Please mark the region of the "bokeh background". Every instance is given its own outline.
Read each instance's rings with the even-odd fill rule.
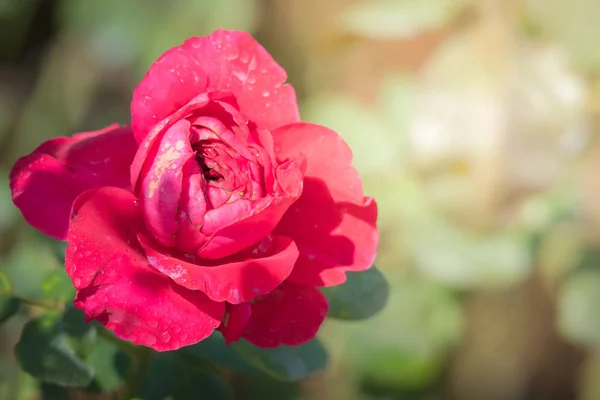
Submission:
[[[589,0],[0,0],[0,268],[12,278],[16,293],[29,298],[40,296],[40,284],[60,266],[51,243],[27,225],[9,199],[8,173],[15,160],[49,138],[101,128],[114,122],[128,123],[131,92],[149,66],[161,53],[191,36],[207,34],[219,27],[251,31],[285,69],[298,94],[303,119],[333,127],[350,143],[368,195],[378,198],[382,241],[376,263],[390,281],[389,305],[372,319],[355,323],[327,321],[319,335],[332,355],[328,370],[301,384],[282,384],[267,379],[235,382],[238,399],[456,399],[461,400],[600,399],[600,81],[600,1]],[[0,399],[40,399],[37,383],[17,368],[11,350],[27,317],[26,310],[0,329]],[[72,399],[105,398],[74,392]]]

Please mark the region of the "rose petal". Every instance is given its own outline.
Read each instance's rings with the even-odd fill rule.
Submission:
[[[154,125],[170,115],[189,101],[196,95],[209,91],[229,92],[234,95],[243,114],[261,128],[270,129],[300,120],[294,91],[291,86],[283,84],[287,78],[285,71],[275,62],[265,49],[252,38],[248,33],[228,30],[218,30],[209,36],[188,39],[183,44],[168,51],[153,65],[135,90],[131,106],[133,127],[137,141],[141,142]]]
[[[228,304],[227,307],[227,311],[223,319],[223,321],[219,329],[223,335],[227,344],[238,341],[242,336],[246,328],[251,316],[251,303],[243,303],[234,305]]]
[[[152,128],[150,132],[146,135],[140,144],[134,158],[130,168],[131,186],[135,194],[139,193],[140,176],[143,170],[148,168],[148,164],[153,157],[156,151],[156,142],[160,142],[166,131],[182,119],[189,113],[201,108],[209,103],[214,97],[207,94],[203,94],[196,97],[176,112],[163,120]]]
[[[74,306],[83,310],[87,320],[98,320],[122,339],[161,351],[173,350],[196,343],[209,336],[220,323],[225,304],[211,301],[201,292],[195,293],[176,284],[149,266],[142,249],[136,241],[136,234],[144,229],[141,210],[136,199],[130,192],[116,188],[103,187],[89,190],[78,197],[73,208],[75,214],[68,237],[69,244],[66,253],[66,270],[78,292]]]
[[[136,150],[136,145],[130,127],[120,127],[115,124],[101,130],[76,134],[69,138],[64,137],[53,139],[42,144],[30,154],[18,160],[10,174],[10,184],[14,203],[20,209],[28,223],[45,234],[59,240],[65,240],[68,228],[72,204],[76,197],[87,189],[101,186],[130,187],[129,168]]]
[[[352,166],[352,152],[344,140],[335,132],[323,126],[307,123],[294,123],[274,130],[272,134],[275,145],[275,153],[278,160],[282,161],[287,159],[296,158],[301,154],[306,158],[306,169],[304,176],[322,180],[326,185],[334,201],[346,201],[361,204],[364,196],[362,184],[359,174]],[[321,199],[315,198],[316,202]],[[304,197],[311,194],[306,193]]]
[[[296,241],[301,254],[289,280],[301,284],[321,286],[331,286],[345,282],[345,271],[359,271],[367,269],[373,264],[379,238],[376,222],[377,216],[377,206],[373,199],[364,197],[359,175],[351,165],[352,154],[346,143],[334,132],[324,127],[312,124],[298,123],[277,129],[273,133],[277,157],[281,160],[304,154],[307,163],[302,196],[288,210],[275,230],[279,234],[291,237]]]
[[[146,135],[151,127],[184,105],[195,96],[207,90],[208,78],[206,72],[197,62],[194,56],[186,51],[183,47],[179,46],[171,49],[162,55],[151,67],[139,85],[135,88],[131,105],[132,124],[136,139],[140,143]]]
[[[250,246],[271,233],[285,212],[296,198],[292,197],[274,198],[266,207],[255,210],[246,216],[221,229],[214,234],[210,239],[197,253],[198,257],[210,259],[217,259],[229,256]]]
[[[366,198],[362,206],[346,202],[329,203],[325,200],[319,203],[308,202],[301,197],[284,216],[276,231],[277,233],[288,232],[297,243],[300,255],[294,269],[287,279],[293,282],[306,285],[325,286],[334,286],[346,281],[345,271],[364,271],[373,265],[378,242],[378,234],[375,224],[377,216],[377,207],[374,199]],[[314,181],[310,178],[305,180],[305,191],[315,193],[319,190],[315,188]]]
[[[195,154],[188,140],[190,123],[186,120],[180,120],[168,129],[162,137],[143,177],[141,185],[140,196],[145,220],[148,228],[161,244],[168,246],[174,246],[177,241],[176,236],[179,226],[177,212],[182,190],[183,167]]]
[[[243,337],[257,346],[264,348],[272,348],[281,345],[296,346],[304,343],[314,338],[327,313],[328,305],[326,297],[317,289],[313,287],[293,284],[286,281],[271,293],[259,298],[252,303],[251,316],[244,332]]]
[[[279,191],[279,196],[273,198],[265,197],[253,203],[253,208],[246,215],[241,214],[237,220],[232,220],[229,215],[223,215],[228,223],[213,234],[210,239],[197,253],[199,257],[213,259],[225,257],[235,253],[257,242],[272,232],[288,209],[298,198],[302,192],[303,184],[302,177],[305,166],[305,159],[300,156],[281,165],[276,170],[282,187]],[[213,226],[217,225],[215,221],[211,221]]]
[[[193,262],[188,262],[179,257],[170,256],[165,249],[158,248],[148,237],[140,236],[139,240],[145,251],[151,265],[159,271],[172,279],[178,284],[189,289],[203,291],[211,300],[236,304],[251,301],[259,295],[268,293],[280,284],[290,273],[298,256],[298,251],[295,244],[290,238],[278,236],[271,239],[266,239],[252,249],[229,258],[214,261],[197,259]]]

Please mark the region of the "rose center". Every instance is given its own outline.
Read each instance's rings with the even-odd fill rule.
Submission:
[[[204,178],[208,181],[218,181],[223,179],[223,176],[216,171],[216,170],[212,168],[207,165],[207,161],[205,157],[201,152],[197,152],[195,158],[195,159],[202,171]]]

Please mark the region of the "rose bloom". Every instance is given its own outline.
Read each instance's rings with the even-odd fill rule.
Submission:
[[[220,30],[206,37],[193,38],[170,50],[155,62],[134,92],[131,107],[132,127],[111,126],[102,130],[49,140],[17,162],[10,176],[13,201],[30,224],[52,238],[67,241],[66,270],[77,290],[74,306],[83,310],[87,321],[98,320],[120,338],[161,351],[172,350],[201,341],[218,328],[229,343],[243,338],[261,347],[302,344],[314,337],[327,312],[327,300],[317,287],[343,284],[346,271],[364,271],[372,265],[378,241],[376,201],[364,196],[360,177],[351,165],[352,154],[346,143],[334,132],[322,126],[300,122],[294,89],[285,83],[286,73],[248,33]]]

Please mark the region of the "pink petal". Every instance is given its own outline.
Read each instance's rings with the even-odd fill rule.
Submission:
[[[67,234],[72,204],[76,197],[87,189],[101,186],[130,187],[129,168],[136,150],[136,145],[130,127],[120,127],[115,124],[101,130],[76,134],[69,138],[63,137],[53,139],[42,144],[30,154],[18,160],[10,174],[10,184],[14,203],[20,209],[28,223],[45,234],[59,240],[64,240]]]
[[[364,197],[361,180],[355,169],[351,166],[352,154],[346,143],[334,132],[318,125],[298,123],[275,130],[273,135],[277,157],[281,160],[295,157],[300,153],[304,155],[307,163],[305,175],[303,192],[299,200],[290,207],[275,230],[279,234],[292,237],[298,245],[300,256],[289,280],[300,284],[320,286],[332,286],[345,282],[345,271],[360,271],[368,269],[373,263],[376,253],[379,237],[376,225],[377,207],[373,199]]]
[[[251,303],[242,303],[234,305],[228,304],[227,307],[227,311],[219,328],[225,339],[227,344],[238,341],[242,336],[251,317]]]
[[[162,55],[151,67],[143,79],[134,91],[131,107],[133,129],[137,141],[141,142],[153,126],[184,105],[195,96],[207,91],[208,79],[207,73],[197,62],[194,56],[180,46],[171,49]]]
[[[187,223],[183,217],[178,240],[174,235],[177,230],[178,222],[169,222],[158,217],[162,212],[155,215],[148,214],[149,227],[165,246],[174,246],[177,242],[189,251],[192,246],[200,245],[198,256],[212,259],[226,257],[251,245],[269,234],[277,224],[287,209],[299,196],[302,189],[302,175],[305,166],[303,157],[299,156],[277,167],[276,172],[281,184],[273,197],[265,197],[253,202],[251,208],[243,202],[229,205],[222,210],[206,210],[204,226]],[[161,152],[160,148],[165,142],[165,136],[177,126],[178,136],[183,136],[182,124],[188,124],[187,120],[180,119],[192,112],[200,110],[212,102],[223,101],[223,96],[214,93],[199,95],[174,114],[159,123],[142,142],[131,166],[131,177],[135,192],[143,199],[147,197],[153,187],[148,183],[159,180],[160,176],[152,171],[157,162],[153,159]],[[177,196],[181,193],[180,174],[175,170],[163,169],[169,173],[166,178]],[[174,209],[172,202],[164,203],[161,199],[161,204],[168,205],[169,215]],[[194,218],[188,215],[190,222]],[[154,176],[148,177],[149,172]]]
[[[275,130],[272,134],[275,145],[275,152],[277,159],[281,161],[286,159],[297,158],[301,153],[306,159],[306,167],[305,176],[321,180],[325,183],[334,201],[346,201],[360,204],[364,197],[362,184],[359,174],[352,166],[352,152],[344,140],[335,132],[323,126],[307,123],[294,123]],[[320,200],[318,197],[313,200]]]
[[[278,176],[281,187],[277,197],[272,198],[266,197],[261,199],[253,204],[253,209],[245,215],[241,215],[238,219],[213,233],[208,243],[198,251],[198,257],[214,259],[228,256],[249,246],[270,234],[280,221],[288,209],[301,195],[303,188],[302,178],[305,167],[305,159],[300,156],[278,166],[275,172]],[[227,221],[231,220],[228,215]]]
[[[290,197],[269,198],[264,200],[271,200],[265,208],[261,207],[256,209],[229,225],[222,228],[212,235],[210,239],[197,253],[200,258],[215,259],[226,257],[236,253],[250,246],[271,233],[291,204],[293,204],[297,197]]]
[[[137,242],[136,234],[144,230],[141,210],[135,197],[128,191],[116,188],[103,187],[90,190],[78,197],[73,207],[74,215],[68,235],[68,245],[66,253],[66,271],[71,278],[77,291],[75,306],[83,310],[87,320],[97,320],[115,333],[117,337],[161,351],[173,350],[196,343],[209,336],[220,323],[224,309],[224,304],[211,301],[203,293],[191,291],[180,286],[150,267],[142,249]]]
[[[328,304],[326,298],[317,288],[285,282],[282,285],[269,294],[261,297],[252,303],[251,315],[243,335],[245,339],[262,348],[272,348],[281,345],[296,346],[304,343],[314,338],[328,311]]]
[[[143,177],[141,185],[140,196],[145,220],[148,228],[161,244],[168,246],[174,246],[177,241],[175,236],[179,228],[177,220],[177,212],[182,190],[183,167],[195,154],[190,145],[188,138],[190,123],[186,120],[180,120],[168,129],[162,137]]]
[[[137,141],[141,142],[155,124],[172,114],[195,96],[208,91],[229,92],[234,95],[243,114],[261,128],[274,129],[279,126],[299,121],[299,117],[295,93],[292,87],[284,84],[287,78],[285,71],[275,62],[265,49],[252,38],[248,33],[228,30],[218,30],[209,36],[188,39],[183,44],[168,51],[153,65],[135,90],[131,106],[133,127]]]
[[[136,194],[138,193],[140,176],[144,168],[148,168],[147,164],[149,159],[153,159],[153,151],[155,151],[155,142],[162,140],[162,137],[168,129],[181,120],[186,118],[189,114],[202,108],[214,100],[222,98],[223,94],[213,93],[202,93],[192,99],[182,107],[152,127],[150,131],[146,133],[138,148],[130,168],[131,186]]]
[[[297,244],[300,252],[298,260],[288,280],[300,284],[320,286],[334,286],[345,282],[346,278],[345,271],[362,271],[371,267],[374,262],[378,241],[378,234],[375,224],[377,216],[377,206],[374,200],[367,197],[362,205],[341,202],[333,204],[322,201],[319,208],[314,204],[304,202],[302,198],[291,207],[282,220],[276,231],[281,232],[293,232],[293,237]],[[312,180],[307,179],[305,183],[307,192],[313,189]]]
[[[151,265],[159,271],[172,279],[178,284],[189,289],[202,291],[211,299],[218,302],[226,302],[237,304],[251,301],[259,295],[270,292],[282,282],[290,273],[298,256],[298,251],[293,241],[286,237],[275,237],[271,240],[267,238],[252,249],[228,258],[215,261],[201,259],[186,261],[181,257],[176,257],[168,254],[167,250],[158,248],[150,239],[140,235],[139,240],[145,251]]]

